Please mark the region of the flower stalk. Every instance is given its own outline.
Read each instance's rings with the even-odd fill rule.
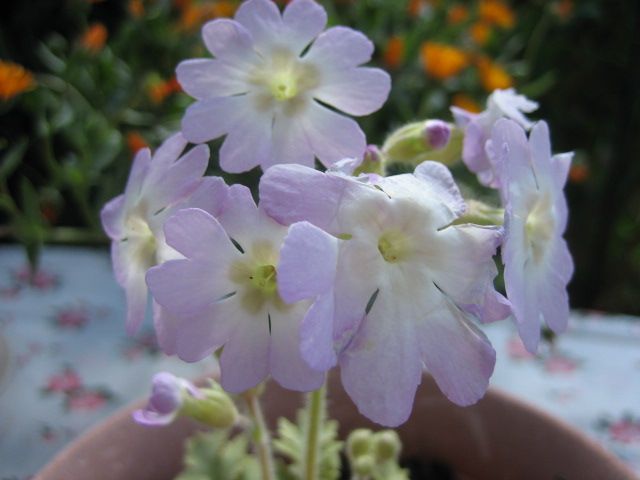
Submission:
[[[257,451],[262,478],[262,480],[276,480],[270,434],[263,415],[259,400],[259,387],[248,390],[243,395],[244,399],[247,405],[254,427],[254,445]]]
[[[308,396],[308,401],[307,405],[308,411],[308,421],[305,446],[306,450],[304,460],[304,480],[318,480],[319,464],[319,453],[321,424],[324,420],[326,416],[326,382],[322,387],[312,392]]]

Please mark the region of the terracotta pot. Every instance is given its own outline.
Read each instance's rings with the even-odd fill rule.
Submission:
[[[556,419],[499,391],[491,390],[477,405],[466,408],[457,407],[443,397],[430,378],[425,378],[417,394],[412,416],[406,424],[398,429],[404,445],[403,456],[440,461],[452,466],[459,478],[482,480],[541,480],[623,480],[636,478],[621,462],[578,431]],[[181,468],[182,443],[198,427],[192,422],[183,419],[166,428],[154,429],[141,427],[132,421],[130,415],[136,404],[122,410],[75,441],[36,476],[34,480],[171,480]],[[334,376],[329,385],[329,404],[331,416],[341,423],[341,435],[357,427],[380,428],[362,418]],[[264,408],[271,425],[281,415],[292,416],[301,398],[274,385],[265,394]]]

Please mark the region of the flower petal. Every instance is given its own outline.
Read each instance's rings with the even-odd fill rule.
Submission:
[[[136,153],[125,189],[124,195],[125,195],[127,205],[135,201],[138,197],[140,193],[151,163],[151,151],[147,148],[142,148]]]
[[[188,143],[187,139],[183,136],[181,132],[177,132],[164,140],[162,144],[158,147],[153,155],[151,169],[145,183],[148,183],[149,178],[153,178],[159,172],[163,172],[176,162]]]
[[[322,83],[314,93],[314,97],[332,106],[349,114],[358,116],[370,114],[380,109],[388,97],[391,86],[391,77],[381,69],[360,67],[326,72],[322,79]]]
[[[216,59],[190,59],[180,63],[176,69],[177,79],[184,91],[198,100],[216,97],[230,96],[245,93],[250,89],[246,80],[247,72],[240,69],[233,62]]]
[[[201,260],[170,260],[158,266],[153,267],[147,272],[146,279],[148,285],[156,302],[172,314],[179,317],[194,316],[200,314],[214,303],[223,297],[235,291],[236,287],[226,278],[226,270],[219,265],[212,265]],[[214,249],[210,244],[209,248]]]
[[[144,193],[150,208],[149,214],[154,214],[157,210],[162,209],[182,199],[197,188],[206,169],[209,161],[209,148],[205,145],[198,145],[174,162],[166,169],[151,169],[144,185]]]
[[[300,348],[303,358],[312,369],[323,372],[328,370],[337,364],[337,359],[333,338],[334,302],[334,292],[331,290],[325,294],[319,296],[307,312],[302,322],[300,329]]]
[[[188,107],[182,121],[182,130],[185,137],[192,143],[203,143],[219,137],[233,130],[243,117],[250,114],[251,110],[248,94],[228,97],[218,97],[198,101]]]
[[[294,0],[288,4],[283,13],[282,18],[286,33],[285,33],[287,44],[294,48],[296,54],[300,54],[309,43],[321,33],[326,26],[327,18],[327,14],[323,7],[314,1],[310,0]]]
[[[344,190],[350,184],[346,179],[335,175],[328,175],[311,168],[299,165],[277,165],[267,169],[261,179],[259,189],[261,204],[267,214],[282,224],[286,225],[305,220],[324,230],[332,232],[335,228],[336,216]]]
[[[165,221],[164,229],[166,242],[185,256],[189,258],[207,262],[213,267],[220,268],[227,262],[232,260],[234,255],[237,251],[231,242],[225,230],[216,219],[206,212],[196,208],[182,209]]]
[[[167,355],[176,355],[176,344],[177,334],[179,330],[179,319],[160,306],[157,302],[153,301],[153,314],[154,328],[158,344],[161,350]]]
[[[431,306],[431,311],[423,318],[418,329],[423,360],[428,370],[433,376],[442,392],[452,401],[458,405],[465,406],[476,403],[485,393],[495,365],[495,352],[485,335],[473,325],[455,305],[442,295],[440,302]]]
[[[249,0],[242,3],[236,12],[234,19],[241,24],[251,35],[253,39],[253,46],[259,53],[263,54],[268,53],[275,43],[277,43],[282,31],[282,19],[279,10],[274,2],[267,0]]]
[[[283,115],[276,115],[273,124],[271,151],[269,158],[260,163],[264,172],[271,166],[279,164],[296,164],[303,165],[314,168],[315,160],[315,156],[311,146],[307,140],[306,136],[302,123],[298,121],[296,117],[290,117]]]
[[[462,215],[466,212],[467,206],[453,177],[449,169],[439,162],[425,161],[416,167],[414,174],[416,177],[428,183],[431,194],[436,195],[441,202],[448,206],[456,217]]]
[[[366,147],[366,140],[363,132],[354,120],[336,113],[318,104],[313,102],[302,119],[307,137],[315,154],[322,163],[328,167],[334,163],[345,158],[362,158]]]
[[[277,280],[279,294],[285,302],[290,303],[313,298],[330,290],[334,282],[337,264],[339,240],[311,224],[305,221],[291,225],[280,251],[280,258],[277,270]]]
[[[102,227],[112,240],[121,239],[124,230],[123,230],[125,198],[124,194],[121,194],[105,204],[100,213]]]
[[[246,110],[250,105],[244,104],[244,116],[231,128],[220,150],[220,168],[229,173],[240,173],[248,171],[258,165],[269,164],[271,156],[272,127],[273,115],[268,112],[260,112],[255,109]],[[233,115],[237,115],[241,112],[237,112]]]
[[[346,27],[337,26],[331,28],[320,34],[312,45],[307,54],[302,58],[325,71],[330,72],[335,70],[355,67],[369,61],[374,51],[374,44],[362,33]]]
[[[231,338],[225,345],[220,359],[221,375],[221,384],[224,389],[232,393],[240,393],[257,385],[266,378],[269,372],[270,338],[268,322],[268,314],[264,310],[262,318],[244,318],[242,312],[238,312],[234,317],[238,319],[237,326]],[[232,296],[233,303],[238,304]]]
[[[217,58],[227,60],[232,63],[239,69],[243,71],[247,71],[256,64],[260,62],[260,58],[253,48],[254,38],[245,27],[236,21],[228,19],[216,19],[205,24],[202,29],[202,38],[208,50]]]
[[[481,227],[473,225],[457,225],[440,230],[433,238],[432,245],[427,246],[424,250],[424,262],[428,264],[433,276],[433,283],[459,305],[475,305],[481,308],[486,299],[487,290],[493,290],[493,279],[498,273],[493,258],[502,237],[501,229],[489,227]]]
[[[127,307],[126,324],[126,330],[129,335],[135,334],[144,320],[148,298],[148,292],[145,280],[145,274],[148,268],[149,264],[139,257],[139,246],[133,241],[119,241],[111,243],[111,254],[115,277],[119,284],[125,291]]]
[[[320,388],[324,380],[324,374],[310,368],[301,355],[299,324],[305,312],[306,304],[300,304],[282,311],[274,310],[270,312],[271,328],[270,368],[272,377],[285,388],[298,391],[310,391]]]
[[[231,337],[237,325],[243,319],[236,316],[237,312],[232,306],[235,301],[232,297],[214,304],[197,314],[180,318],[179,327],[176,331],[176,353],[181,360],[188,362],[197,362],[209,356],[215,351],[224,345]]]
[[[406,421],[410,415],[416,390],[421,381],[422,373],[420,355],[416,337],[409,326],[412,315],[410,311],[413,307],[395,298],[392,291],[381,291],[369,314],[364,320],[356,336],[346,350],[340,356],[341,377],[345,390],[354,401],[360,413],[379,424],[389,427],[395,427]]]
[[[221,177],[204,177],[201,181],[197,189],[191,194],[184,207],[189,208],[197,208],[205,211],[214,217],[218,217],[222,212],[226,203],[229,187]]]

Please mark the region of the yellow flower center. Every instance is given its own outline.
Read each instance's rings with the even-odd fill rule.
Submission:
[[[403,233],[395,231],[385,232],[379,239],[378,249],[384,260],[390,263],[395,263],[407,258],[409,251],[409,247],[407,237]]]
[[[536,199],[534,204],[527,217],[525,224],[525,228],[526,238],[531,248],[533,259],[536,263],[540,263],[543,258],[549,242],[552,239],[555,228],[555,220],[552,209],[551,200],[550,195],[545,195]]]
[[[249,277],[252,286],[266,296],[272,296],[277,292],[276,273],[276,268],[272,265],[258,265],[253,271]]]

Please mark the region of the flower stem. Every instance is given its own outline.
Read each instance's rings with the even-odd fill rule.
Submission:
[[[307,406],[308,412],[308,421],[306,431],[306,449],[304,461],[304,480],[318,480],[319,460],[320,426],[326,416],[326,406],[325,402],[326,388],[325,384],[317,390],[309,393]]]
[[[245,400],[254,425],[254,443],[258,453],[259,461],[262,474],[262,480],[276,480],[275,473],[272,449],[271,448],[271,440],[269,430],[266,425],[260,404],[258,391],[259,387],[248,390],[243,396]]]

